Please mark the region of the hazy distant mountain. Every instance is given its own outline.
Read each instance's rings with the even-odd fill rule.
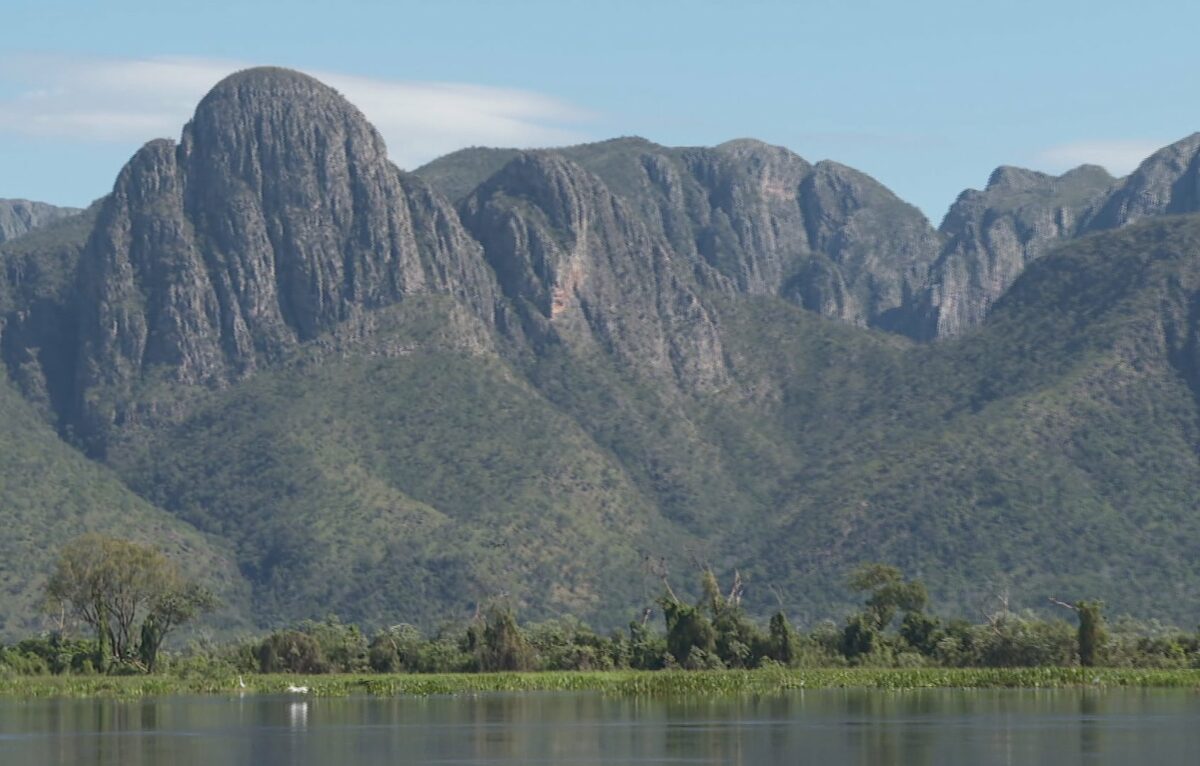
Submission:
[[[1190,213],[1200,211],[1200,133],[1196,133],[1160,150],[1148,158],[1116,189],[1096,215],[1092,225],[1094,229],[1116,228],[1150,217],[1165,214]]]
[[[946,242],[930,271],[927,285],[917,298],[916,323],[909,329],[920,339],[957,335],[983,322],[991,307],[1030,263],[1056,245],[1085,231],[1097,209],[1118,184],[1102,167],[1084,165],[1058,177],[1012,167],[997,168],[983,191],[968,190],[962,193],[950,209],[939,229]]]
[[[0,199],[0,243],[13,239],[58,219],[78,213],[79,209],[58,207],[44,203],[21,200]]]
[[[958,334],[982,322],[991,306],[1013,282],[1028,263],[1049,251],[1057,243],[1090,232],[1123,227],[1152,216],[1200,212],[1200,134],[1195,134],[1153,154],[1129,177],[1116,181],[1098,166],[1083,166],[1058,177],[1006,166],[995,170],[984,192],[965,191],[951,208],[939,230],[947,241],[929,276],[928,285],[917,302],[908,330],[919,339]]]
[[[863,173],[746,139],[710,148],[665,148],[634,137],[547,151],[465,149],[407,175],[389,163],[377,132],[338,93],[295,71],[259,68],[230,76],[207,95],[177,141],[151,141],[128,162],[110,195],[88,211],[0,246],[0,352],[8,372],[0,455],[61,480],[19,484],[19,503],[0,497],[0,520],[21,541],[20,570],[0,562],[0,579],[46,570],[56,545],[90,522],[118,532],[193,542],[175,549],[238,594],[249,588],[258,624],[335,613],[372,622],[428,622],[469,613],[477,602],[506,592],[530,617],[569,613],[617,625],[654,599],[663,561],[681,588],[699,561],[747,576],[752,607],[775,603],[767,584],[785,594],[796,617],[825,616],[844,602],[840,579],[857,562],[884,558],[926,578],[942,602],[964,608],[1003,584],[1030,605],[1050,594],[1104,597],[1114,610],[1188,618],[1200,605],[1200,520],[1192,495],[1200,475],[1200,353],[1196,347],[1200,217],[1184,216],[1195,175],[1185,141],[1120,182],[1091,166],[1058,176],[1000,168],[983,191],[965,191],[936,232],[920,213]],[[4,611],[28,609],[33,583],[0,598]]]

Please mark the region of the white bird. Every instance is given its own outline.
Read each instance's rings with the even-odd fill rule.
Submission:
[[[247,688],[242,676],[240,674],[238,677],[238,682],[239,688],[243,689]]]
[[[300,694],[305,694],[309,693],[309,687],[305,686],[298,686],[290,685],[286,688],[289,693]]]

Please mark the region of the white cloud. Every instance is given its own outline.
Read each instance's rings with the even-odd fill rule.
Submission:
[[[137,59],[93,58],[43,55],[0,58],[0,131],[77,142],[139,142],[159,137],[176,137],[206,91],[226,75],[250,65],[244,62],[199,58],[165,57]],[[385,137],[392,160],[408,169],[455,149],[473,145],[532,147],[574,143],[587,139],[577,128],[591,117],[586,112],[551,97],[528,91],[468,84],[385,80],[312,70],[308,73],[339,90],[366,115]]]
[[[1163,146],[1166,142],[1151,140],[1089,140],[1058,145],[1042,151],[1037,155],[1038,162],[1052,170],[1066,170],[1082,164],[1096,164],[1105,167],[1110,173],[1120,176],[1131,172],[1148,156]]]

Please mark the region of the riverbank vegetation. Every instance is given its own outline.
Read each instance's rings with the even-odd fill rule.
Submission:
[[[862,607],[839,623],[827,620],[799,631],[781,610],[759,623],[742,610],[740,577],[723,590],[710,570],[702,569],[699,599],[680,598],[664,576],[662,597],[623,630],[600,632],[571,617],[522,625],[511,605],[499,600],[470,619],[424,631],[403,622],[369,634],[334,617],[302,623],[261,636],[220,642],[200,639],[172,652],[159,651],[167,631],[212,607],[212,598],[184,581],[158,557],[130,545],[92,537],[67,547],[47,592],[63,619],[73,612],[92,637],[69,637],[67,627],[0,648],[0,679],[9,693],[44,693],[220,691],[241,677],[239,687],[271,692],[287,686],[278,679],[303,676],[324,693],[396,693],[519,688],[685,691],[710,685],[737,690],[834,686],[1039,686],[1084,683],[1200,685],[1200,633],[1125,618],[1106,622],[1102,602],[1048,599],[1049,614],[1009,611],[1002,599],[977,622],[932,614],[925,586],[887,565],[869,564],[852,571],[848,584],[862,595]]]
[[[40,698],[51,697],[108,697],[125,699],[176,694],[215,694],[233,696],[256,694],[297,694],[289,688],[302,684],[310,697],[334,697],[361,694],[376,696],[424,696],[458,694],[520,692],[571,692],[588,691],[621,696],[684,696],[707,697],[777,694],[801,690],[870,689],[898,691],[920,689],[952,689],[1165,688],[1200,689],[1200,671],[1121,668],[872,668],[860,667],[792,669],[772,667],[749,670],[691,671],[563,671],[507,673],[422,674],[236,675],[163,674],[132,676],[0,676],[0,697]]]

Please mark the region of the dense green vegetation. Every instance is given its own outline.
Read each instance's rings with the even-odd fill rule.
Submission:
[[[428,624],[444,616],[469,614],[476,604],[508,591],[523,605],[537,599],[542,611],[615,615],[638,603],[642,545],[654,548],[669,546],[668,528],[612,455],[599,448],[583,429],[536,394],[497,359],[436,348],[395,358],[350,357],[311,369],[285,369],[264,374],[200,407],[179,426],[113,452],[113,462],[139,493],[204,531],[237,541],[238,557],[256,587],[256,621],[269,625],[322,604],[339,606],[353,619],[375,624],[405,620]]]
[[[591,691],[622,696],[673,696],[706,697],[747,694],[772,694],[805,689],[865,688],[891,690],[934,688],[1040,688],[1087,687],[1194,688],[1200,686],[1200,670],[1173,670],[1053,668],[954,669],[928,668],[902,669],[852,668],[786,670],[774,668],[761,670],[680,672],[616,671],[410,675],[326,675],[303,679],[311,695],[324,697],[363,694],[382,696],[409,695],[419,696],[495,692]],[[247,676],[242,690],[236,677],[209,678],[169,676],[100,677],[12,677],[0,675],[0,696],[27,698],[52,697],[106,697],[129,698],[175,694],[284,694],[298,681],[295,675]]]
[[[64,546],[46,588],[49,606],[58,608],[64,621],[68,614],[90,628],[96,637],[95,667],[103,673],[113,661],[153,673],[166,637],[178,627],[215,608],[217,599],[205,587],[184,577],[177,566],[153,547],[90,532]]]
[[[607,628],[622,625],[658,598],[657,566],[680,573],[708,561],[722,580],[741,570],[748,612],[765,621],[780,597],[802,627],[848,610],[853,602],[840,574],[859,561],[883,558],[924,579],[934,600],[952,613],[991,609],[1005,591],[1016,610],[1044,606],[1048,594],[1070,599],[1103,593],[1111,611],[1190,624],[1200,610],[1195,589],[1200,518],[1191,512],[1200,470],[1194,447],[1199,441],[1186,309],[1200,222],[1179,217],[1080,241],[1036,264],[999,306],[991,324],[969,337],[928,347],[830,322],[771,298],[728,301],[721,309],[734,377],[724,390],[694,393],[665,388],[604,356],[551,347],[536,355],[491,351],[438,300],[413,301],[364,338],[326,338],[295,359],[232,388],[160,406],[187,412],[177,425],[132,431],[112,450],[111,464],[142,498],[211,535],[234,541],[240,570],[257,588],[256,625],[322,615],[330,605],[369,628],[409,621],[428,630],[506,592],[520,611],[537,620],[568,612]],[[19,399],[0,386],[0,404],[9,409],[10,459],[39,465],[36,474],[7,470],[3,509],[25,543],[22,571],[47,572],[50,558],[38,540],[66,540],[88,527],[49,529],[52,486],[36,480],[52,456],[85,471],[88,512],[131,521],[124,504],[97,492],[130,493],[53,437]],[[28,596],[5,614],[33,614]],[[23,495],[14,494],[22,475],[30,476]]]
[[[770,342],[744,343],[758,368],[780,368],[775,424],[806,448],[766,525],[755,581],[821,593],[835,592],[836,563],[880,557],[926,579],[936,599],[976,611],[1007,590],[1021,606],[1035,606],[1049,595],[1104,593],[1110,606],[1143,616],[1159,615],[1191,623],[1198,609],[1185,583],[1198,575],[1194,543],[1200,531],[1193,490],[1200,476],[1197,458],[1196,376],[1189,371],[1195,352],[1188,305],[1197,284],[1194,255],[1200,247],[1200,223],[1181,217],[1081,240],[1031,266],[981,330],[963,339],[876,357],[862,366],[872,373],[833,390],[834,405],[807,407],[813,388],[805,373],[804,340],[782,331],[786,309],[759,315],[747,331],[766,325]]]
[[[711,693],[778,690],[806,686],[1038,686],[1071,684],[1172,685],[1195,683],[1200,663],[1200,634],[1124,619],[1107,627],[1100,602],[1059,603],[1078,614],[1078,625],[1000,610],[978,625],[962,619],[944,620],[928,613],[926,587],[885,564],[860,566],[848,579],[863,598],[861,609],[840,625],[828,621],[807,632],[798,632],[781,611],[764,627],[749,618],[742,607],[740,578],[724,593],[711,570],[703,571],[698,602],[682,601],[664,580],[661,631],[646,615],[623,630],[601,634],[572,617],[520,625],[509,605],[499,603],[470,620],[424,634],[414,626],[400,623],[369,635],[334,618],[305,622],[258,638],[219,643],[196,643],[155,663],[167,619],[179,624],[205,607],[193,601],[165,603],[180,587],[154,587],[143,573],[166,564],[146,552],[124,557],[134,564],[104,563],[123,543],[90,537],[66,548],[47,592],[62,598],[64,579],[77,581],[74,613],[94,629],[94,640],[69,640],[60,632],[0,648],[0,692],[32,696],[47,694],[135,694],[177,691],[280,691],[299,685],[323,695],[360,691],[381,694],[520,689],[598,689],[623,693]],[[107,679],[148,674],[145,683]],[[50,676],[72,677],[61,681],[33,680]],[[140,636],[128,627],[142,622]]]
[[[724,367],[704,385],[654,372],[613,351],[617,338],[503,330],[521,312],[498,310],[494,327],[446,295],[407,294],[401,303],[355,313],[341,326],[228,381],[187,387],[156,367],[137,380],[100,465],[70,447],[75,357],[69,339],[78,254],[91,220],[83,215],[0,247],[0,320],[7,380],[0,380],[0,637],[16,638],[49,626],[38,605],[59,544],[89,530],[160,543],[187,572],[204,575],[226,605],[219,629],[295,627],[275,635],[268,670],[293,651],[318,663],[304,622],[336,611],[370,637],[396,624],[413,624],[424,648],[406,669],[426,672],[491,667],[566,667],[537,642],[535,627],[573,615],[596,628],[571,649],[611,667],[664,665],[740,667],[772,662],[964,665],[1126,662],[1100,652],[1103,633],[1047,618],[1047,596],[1075,603],[1103,594],[1107,612],[1193,625],[1200,614],[1200,520],[1193,491],[1200,483],[1200,333],[1195,307],[1200,290],[1200,219],[1175,216],[1076,241],[1034,263],[999,303],[987,325],[957,340],[927,345],[826,320],[775,297],[732,292],[696,277],[696,293],[712,313]],[[881,559],[925,582],[930,609],[914,591],[885,608],[862,611],[844,573]],[[648,206],[634,139],[568,150],[624,197]],[[475,149],[442,168],[463,189],[511,156]],[[489,654],[462,648],[479,613],[496,636],[520,637]],[[742,582],[735,615],[687,574],[710,570],[715,582]],[[737,238],[732,222],[712,213],[712,252]],[[530,624],[487,623],[487,605],[504,602]],[[1159,654],[1187,665],[1191,645],[1176,631]],[[1158,634],[1110,628],[1109,649]],[[629,633],[650,608],[663,635]],[[1000,613],[1004,621],[963,625],[949,616]],[[82,668],[70,651],[47,668]],[[664,576],[680,592],[662,601]],[[681,254],[690,233],[672,229]],[[632,658],[614,650],[614,628]],[[692,156],[672,149],[670,168]]]
[[[215,618],[218,625],[236,626],[245,593],[242,580],[225,549],[193,528],[135,495],[108,469],[89,460],[59,439],[37,414],[4,380],[0,382],[0,478],[0,561],[0,635],[13,636],[28,635],[47,624],[42,607],[45,582],[51,574],[60,544],[91,530],[154,543],[191,573],[200,575],[230,605]]]

